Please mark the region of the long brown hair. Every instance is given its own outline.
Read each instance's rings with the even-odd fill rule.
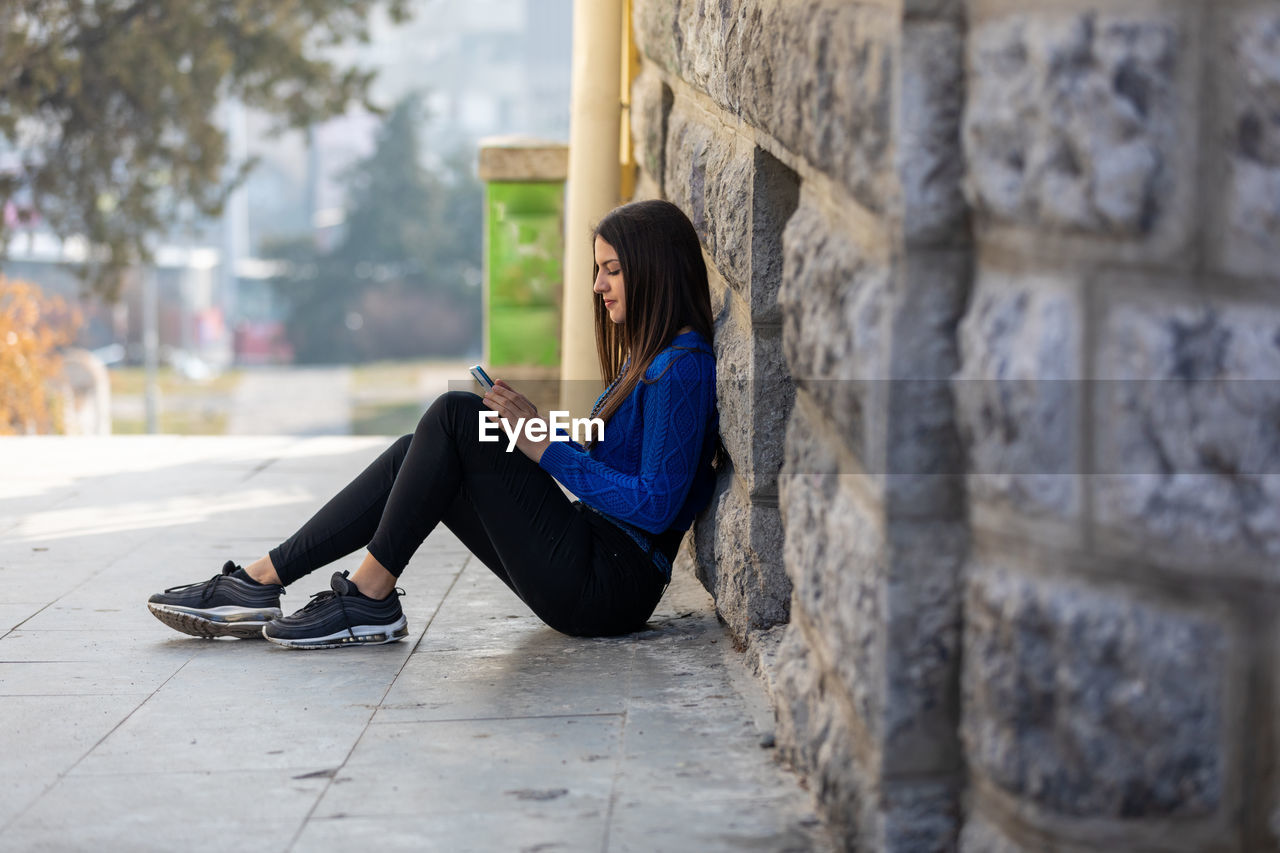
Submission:
[[[593,237],[599,237],[616,250],[624,282],[625,314],[622,325],[611,322],[601,294],[594,292],[594,312],[597,347],[602,376],[606,383],[615,384],[597,415],[606,423],[642,378],[656,356],[669,345],[678,330],[688,325],[708,342],[712,340],[713,324],[707,273],[697,233],[687,216],[676,205],[660,200],[644,200],[618,207],[603,218],[595,229]],[[593,262],[593,282],[599,274],[599,267]],[[619,379],[625,364],[627,373]]]

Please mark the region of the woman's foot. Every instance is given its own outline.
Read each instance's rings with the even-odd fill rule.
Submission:
[[[388,597],[395,591],[398,578],[389,571],[370,553],[366,553],[361,563],[349,577],[349,583],[353,584],[362,595],[373,599],[380,600]]]
[[[182,633],[209,639],[224,636],[249,638],[261,636],[263,628],[273,620],[281,616],[280,598],[285,589],[277,584],[259,584],[234,563],[228,560],[220,573],[209,580],[170,588],[149,597],[148,608],[160,621]]]
[[[244,572],[252,579],[259,583],[280,585],[282,583],[269,554],[268,554],[244,567]]]
[[[308,604],[290,616],[275,619],[262,629],[262,634],[267,640],[286,647],[309,649],[336,648],[351,645],[394,643],[408,635],[407,622],[399,603],[400,591],[394,589],[385,598],[375,599],[362,594],[348,577],[348,572],[334,573],[331,579],[331,589],[314,595]]]

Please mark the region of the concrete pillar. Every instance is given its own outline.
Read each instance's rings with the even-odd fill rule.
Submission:
[[[595,0],[574,4],[570,139],[566,217],[561,376],[561,406],[577,414],[589,410],[598,392],[599,373],[594,334],[591,287],[592,227],[621,200],[619,163],[621,98],[619,65],[621,60],[622,0]]]

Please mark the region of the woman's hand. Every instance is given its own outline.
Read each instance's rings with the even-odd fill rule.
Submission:
[[[516,447],[534,462],[538,462],[550,441],[549,436],[535,442],[528,437],[527,425],[532,420],[542,421],[538,416],[537,408],[522,394],[499,378],[483,398],[484,406],[498,413],[505,433],[509,435],[513,431],[517,431]],[[546,426],[544,421],[541,435],[547,436]]]

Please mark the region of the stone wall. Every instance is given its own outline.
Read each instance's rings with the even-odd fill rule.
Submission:
[[[973,296],[961,328],[956,407],[968,455],[972,545],[964,591],[963,740],[973,796],[960,847],[969,851],[1041,849],[1049,837],[1063,850],[1110,849],[1274,851],[1280,848],[1280,803],[1275,790],[1275,616],[1280,598],[1280,328],[1280,4],[1226,2],[1033,3],[984,0],[969,5],[964,146],[978,252]]]
[[[837,832],[869,849],[933,849],[953,845],[959,829],[960,757],[958,727],[960,568],[966,548],[962,481],[957,475],[959,444],[948,380],[959,364],[956,331],[971,273],[971,250],[959,152],[963,39],[956,4],[935,2],[905,11],[890,4],[755,1],[714,3],[638,1],[634,25],[645,63],[633,93],[638,157],[646,172],[640,192],[668,197],[688,212],[700,232],[716,285],[721,431],[732,462],[711,512],[698,524],[692,555],[726,622],[762,664],[777,703],[780,748],[807,776]]]
[[[805,775],[832,827],[849,850],[1280,850],[1276,604],[1280,604],[1280,77],[1280,5],[1229,0],[1052,0],[634,0],[634,26],[644,65],[631,96],[642,196],[666,196],[688,212],[702,238],[715,292],[721,433],[731,460],[686,552],[736,637],[757,663],[776,700],[779,751]]]

